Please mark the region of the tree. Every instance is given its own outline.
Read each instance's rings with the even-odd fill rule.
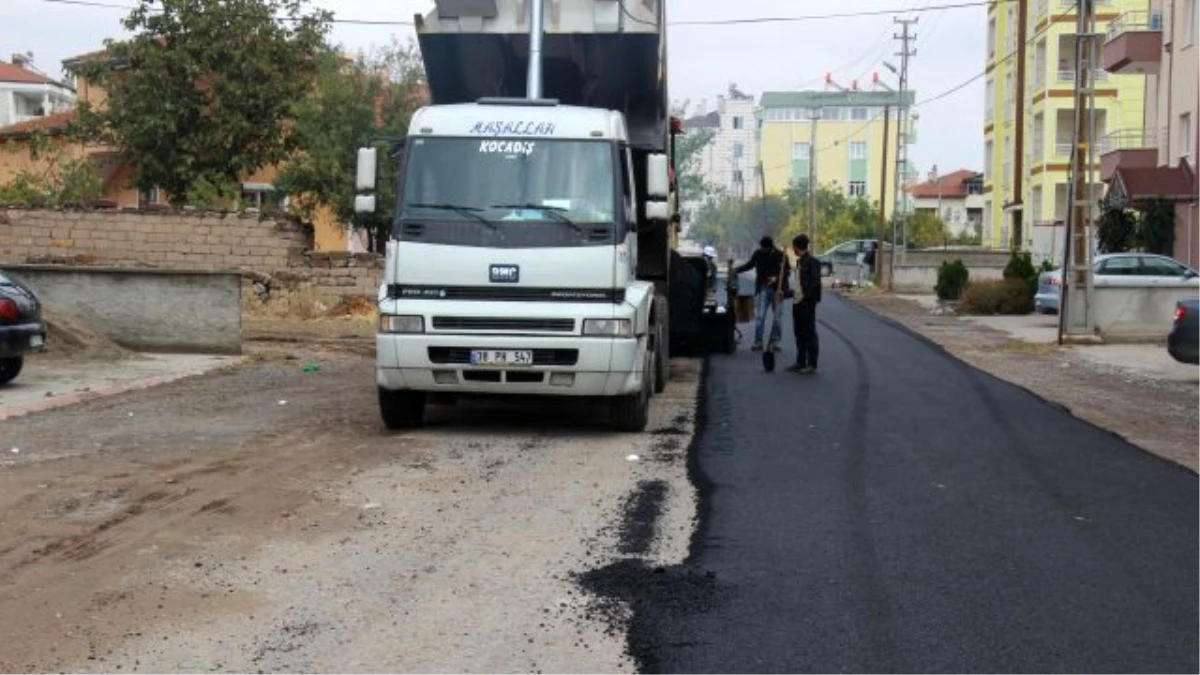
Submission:
[[[700,153],[714,140],[715,132],[711,129],[692,129],[676,136],[675,145],[675,164],[678,200],[680,204],[701,201],[712,192],[712,186],[708,185],[700,173]],[[686,117],[687,101],[676,105],[672,111],[672,116],[682,119]]]
[[[909,215],[907,219],[908,246],[914,248],[924,248],[943,245],[948,241],[949,237],[947,229],[943,221],[937,215],[924,211],[920,211]]]
[[[122,23],[135,36],[126,42],[107,41],[105,57],[84,62],[81,74],[105,89],[108,101],[100,110],[81,103],[80,120],[98,141],[115,147],[119,160],[131,167],[133,185],[142,190],[160,187],[176,207],[214,195],[235,196],[240,180],[261,167],[281,162],[295,146],[288,120],[309,91],[332,14],[324,10],[306,11],[307,0],[141,0]]]
[[[371,250],[382,250],[394,210],[396,164],[386,159],[380,163],[376,213],[355,215],[353,206],[357,148],[375,143],[382,138],[400,138],[405,134],[411,114],[419,104],[423,71],[418,50],[413,42],[401,43],[393,38],[392,44],[354,62],[348,62],[332,49],[320,54],[316,84],[308,95],[295,109],[294,140],[298,151],[283,166],[274,184],[277,190],[289,195],[303,217],[311,220],[318,208],[327,208],[339,222],[352,223],[368,232]]]
[[[1136,216],[1122,207],[1104,200],[1101,204],[1101,212],[1097,222],[1097,245],[1100,253],[1116,253],[1129,251],[1135,244],[1138,226]]]
[[[0,186],[0,204],[6,204],[36,207],[76,207],[93,205],[103,194],[103,182],[95,167],[87,157],[70,151],[76,140],[69,134],[64,138],[52,137],[41,131],[36,131],[23,144],[32,164],[41,166],[36,169],[24,169],[18,172],[6,183]]]
[[[1169,256],[1173,254],[1175,234],[1175,216],[1174,205],[1169,201],[1162,199],[1155,199],[1146,203],[1143,208],[1138,237],[1142,250],[1147,252]]]

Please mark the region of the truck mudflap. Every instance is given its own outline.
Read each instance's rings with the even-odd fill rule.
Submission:
[[[564,34],[546,33],[543,39],[543,96],[564,104],[625,111],[631,145],[661,152],[668,134],[669,118],[665,66],[660,59],[661,36],[656,33],[608,33]],[[526,34],[488,33],[422,33],[418,37],[432,99],[440,104],[473,103],[484,97],[523,97],[526,89],[530,37]]]

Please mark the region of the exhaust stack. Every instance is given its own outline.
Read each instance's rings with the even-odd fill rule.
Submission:
[[[543,92],[543,70],[542,55],[543,33],[543,0],[530,0],[530,26],[529,43],[530,47],[527,80],[527,99],[532,100],[541,100]]]

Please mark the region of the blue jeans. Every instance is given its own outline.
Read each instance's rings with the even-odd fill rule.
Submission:
[[[781,322],[784,302],[775,302],[775,295],[776,289],[772,286],[762,286],[756,292],[755,344],[763,343],[764,325],[769,308],[774,316],[770,335],[770,341],[779,342],[781,338]]]

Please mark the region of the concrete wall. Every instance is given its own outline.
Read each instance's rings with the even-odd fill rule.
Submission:
[[[5,265],[5,271],[26,282],[44,304],[81,319],[119,345],[141,351],[230,354],[241,353],[241,274],[237,272],[210,272],[45,265]]]
[[[1103,339],[1110,342],[1164,341],[1172,329],[1176,301],[1197,296],[1198,288],[1166,288],[1124,287],[1113,284],[1095,288],[1093,304],[1097,330]]]
[[[369,297],[373,303],[382,273],[381,257],[371,254],[313,253],[315,243],[312,229],[296,220],[244,213],[145,211],[99,211],[35,210],[0,207],[0,264],[59,265],[197,271],[231,271],[242,275],[241,307],[247,311],[279,315],[318,316],[354,297]]]
[[[897,265],[894,277],[894,285],[893,290],[898,293],[911,293],[932,294],[936,285],[939,266],[921,265]],[[971,281],[998,279],[1002,278],[1003,266],[987,265],[968,266]]]

